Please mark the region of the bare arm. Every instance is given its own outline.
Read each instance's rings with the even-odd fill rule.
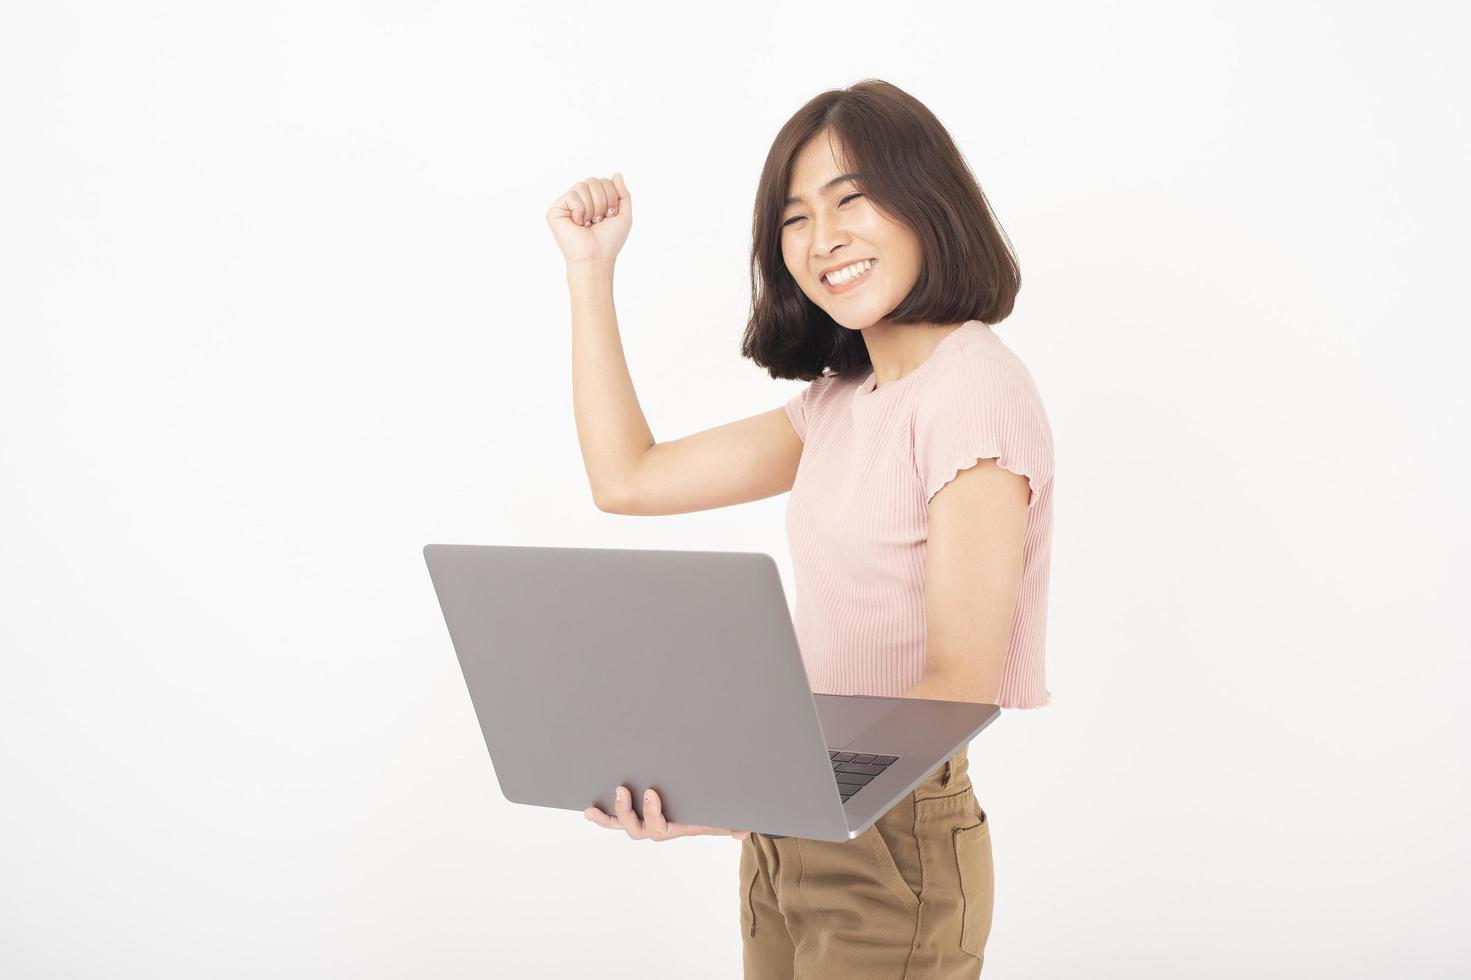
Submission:
[[[576,426],[585,468],[595,503],[601,510],[611,510],[624,496],[632,470],[655,442],[639,403],[626,363],[613,304],[613,262],[595,260],[567,264],[567,279],[571,302],[573,403]]]
[[[925,559],[926,668],[922,680],[901,696],[996,704],[1019,596],[1030,491],[1027,478],[1003,469],[988,457],[961,471],[933,497],[929,510],[929,534]]]
[[[587,476],[596,506],[605,512],[644,515],[684,513],[757,500],[791,489],[803,445],[782,407],[664,443],[656,443],[638,402],[621,343],[614,304],[614,261],[631,222],[632,200],[618,174],[612,181],[594,178],[574,186],[547,214],[564,254],[571,303],[573,395],[575,421]]]
[[[620,514],[659,515],[704,510],[761,499],[791,490],[803,445],[783,407],[778,408],[650,447],[637,461],[614,508],[603,508]]]
[[[655,443],[637,398],[620,340],[613,301],[613,267],[602,262],[568,266],[567,277],[572,300],[573,403],[580,445],[596,505],[605,512],[636,515],[663,515],[703,510],[766,498],[792,489],[803,444],[782,407],[663,443]]]

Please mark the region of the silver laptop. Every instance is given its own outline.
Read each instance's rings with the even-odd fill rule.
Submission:
[[[766,553],[428,544],[424,556],[503,795],[509,802],[580,811],[594,805],[611,814],[613,787],[626,785],[642,820],[642,793],[655,788],[669,821],[838,842],[856,837],[998,716],[997,705],[811,692],[776,564]]]

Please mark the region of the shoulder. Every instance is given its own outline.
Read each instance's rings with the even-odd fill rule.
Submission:
[[[816,392],[834,391],[846,384],[857,379],[851,374],[826,373],[813,380],[809,386]]]
[[[849,376],[831,373],[820,376],[812,380],[797,394],[806,409],[811,410],[832,399],[852,380]]]
[[[988,345],[956,345],[925,379],[916,399],[912,434],[916,468],[928,500],[959,472],[983,458],[996,458],[999,467],[1028,477],[1034,503],[1053,476],[1053,440],[1046,414],[1031,377],[1019,360]]]
[[[808,437],[809,428],[820,419],[829,414],[828,406],[834,404],[838,393],[849,379],[837,374],[824,374],[810,381],[800,390],[786,400],[785,407],[798,436],[805,442]]]
[[[998,341],[967,340],[955,346],[927,377],[916,398],[916,414],[918,419],[958,410],[995,410],[1033,414],[1045,426],[1046,414],[1040,395],[1029,371],[1016,355]]]
[[[826,373],[819,376],[808,383],[807,388],[815,394],[823,392],[832,389],[839,380],[841,375],[833,373]]]

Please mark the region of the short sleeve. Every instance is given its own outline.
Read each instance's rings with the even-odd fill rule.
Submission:
[[[1052,436],[1043,405],[1026,371],[991,358],[960,350],[931,373],[916,401],[914,437],[915,465],[927,502],[956,475],[982,459],[995,458],[999,467],[1027,478],[1031,491],[1029,506],[1036,504],[1039,492],[1053,476]]]
[[[823,374],[807,384],[801,391],[787,400],[785,406],[793,427],[804,444],[808,441],[808,435],[811,421],[817,413],[818,407],[837,376],[833,374]]]
[[[792,424],[798,436],[805,444],[807,437],[806,404],[811,388],[810,384],[800,392],[786,401],[785,406]]]

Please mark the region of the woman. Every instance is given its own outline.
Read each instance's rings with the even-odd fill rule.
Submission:
[[[652,515],[697,511],[791,492],[785,520],[794,561],[797,636],[814,692],[965,700],[1021,709],[1046,705],[1043,652],[1051,525],[1052,439],[1042,402],[1026,368],[990,329],[1010,313],[1020,282],[1017,264],[986,200],[947,132],[922,104],[891,84],[868,79],[847,89],[825,92],[801,108],[778,134],[763,169],[754,218],[753,309],[741,351],[776,377],[807,380],[806,388],[777,409],[668,442],[656,444],[641,412],[621,351],[612,296],[612,265],[632,223],[632,200],[621,174],[579,182],[553,204],[547,219],[566,258],[572,300],[574,409],[583,456],[597,507],[613,513]],[[620,786],[613,816],[589,807],[587,819],[642,840],[717,833],[742,839],[739,897],[747,978],[978,977],[992,920],[993,874],[989,823],[969,780],[967,749],[962,749],[854,841],[835,843],[669,823],[651,790],[639,815]]]

